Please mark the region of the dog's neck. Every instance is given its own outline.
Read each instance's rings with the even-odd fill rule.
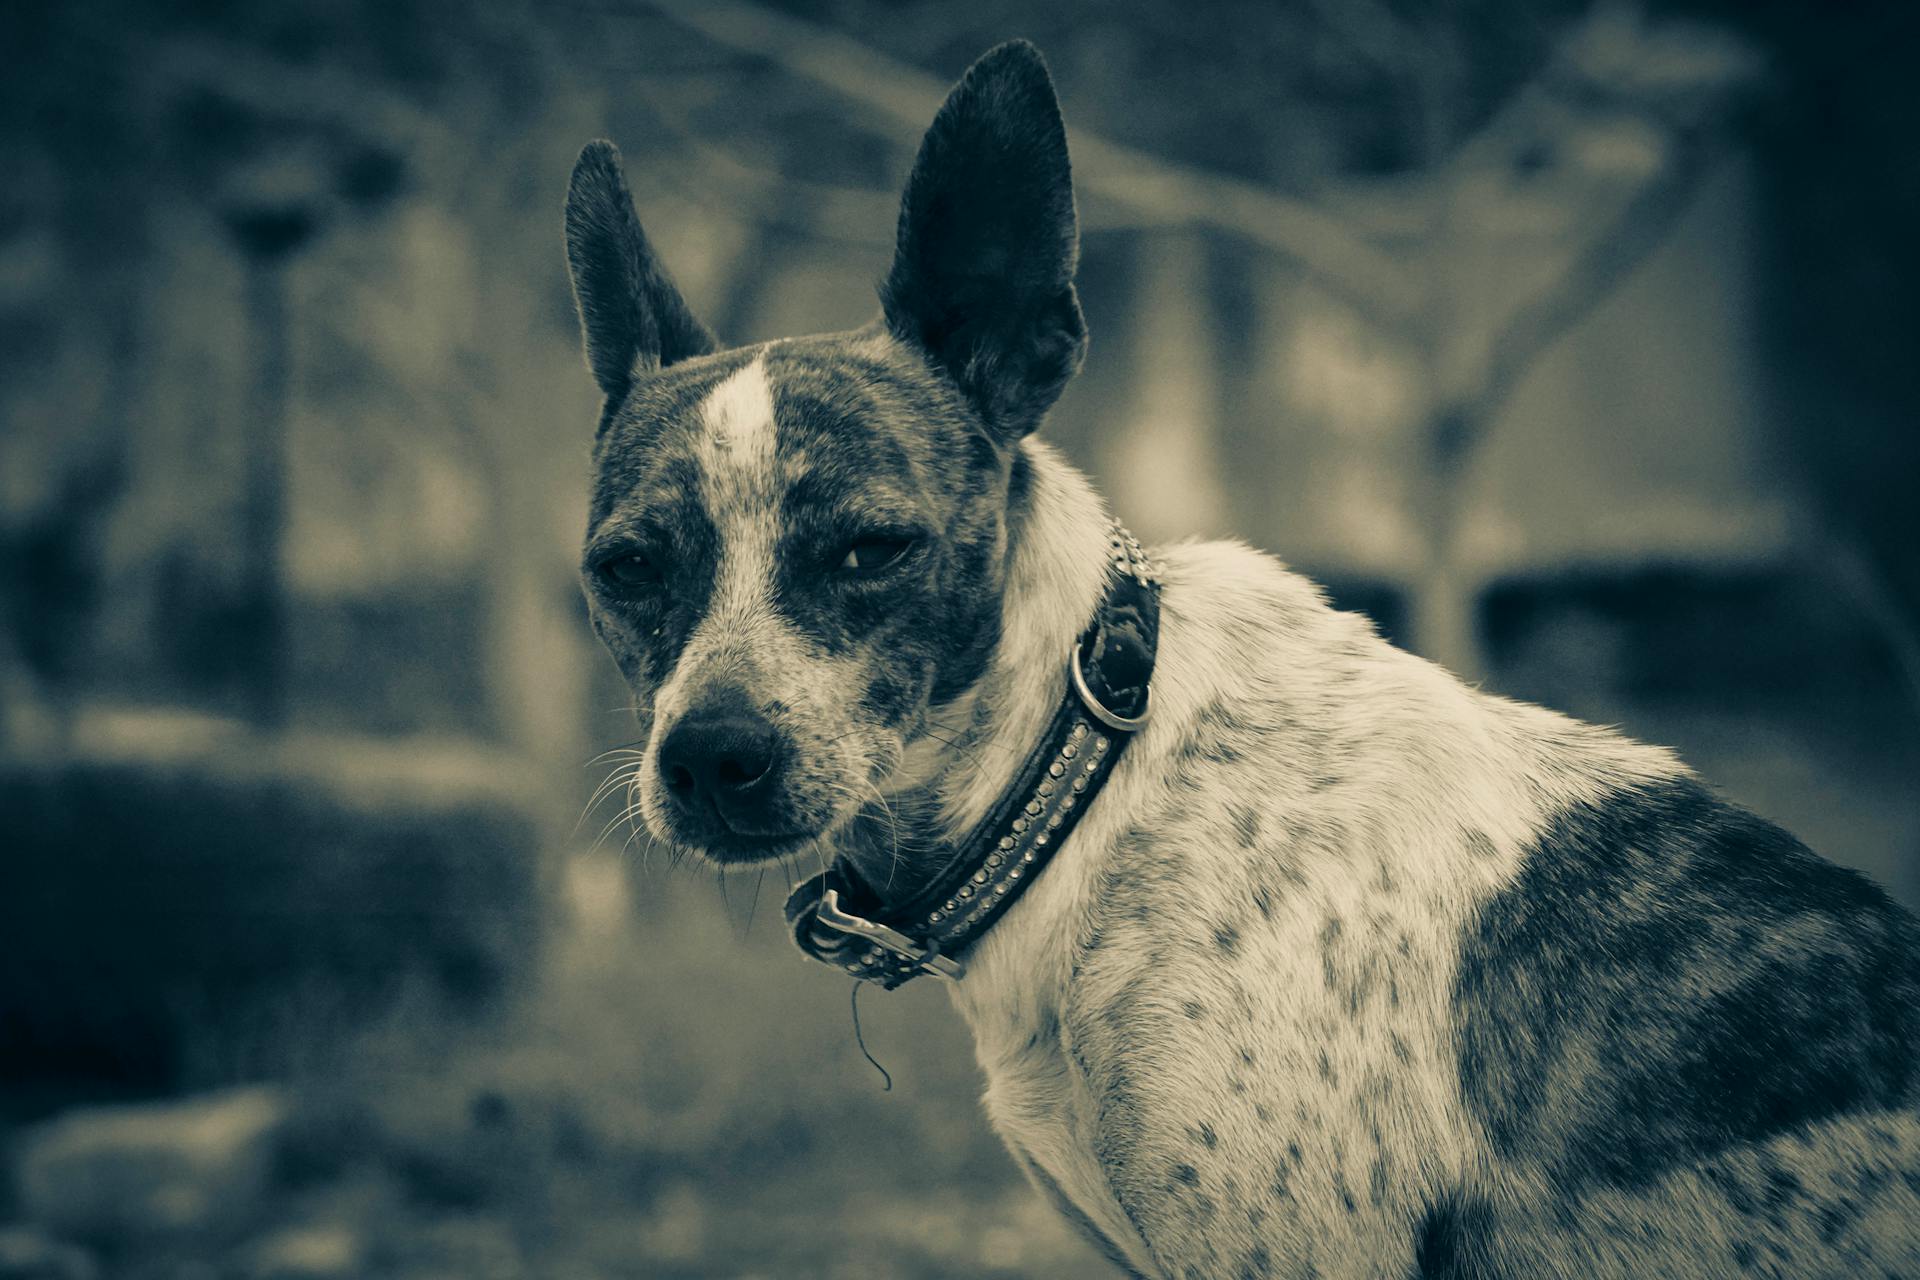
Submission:
[[[931,711],[926,726],[882,788],[885,800],[862,812],[837,849],[868,882],[892,897],[908,897],[941,867],[950,851],[985,817],[1040,741],[1066,690],[1067,655],[1095,611],[1108,580],[1110,521],[1103,503],[1086,479],[1047,445],[1029,438],[1021,444],[1012,475],[1001,637],[985,674],[960,697]]]

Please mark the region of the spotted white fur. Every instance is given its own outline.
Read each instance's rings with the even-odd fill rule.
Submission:
[[[976,948],[953,998],[975,1034],[991,1118],[1017,1155],[1030,1162],[1144,1274],[1177,1274],[1209,1253],[1279,1256],[1288,1241],[1325,1276],[1404,1274],[1418,1202],[1440,1187],[1470,1182],[1485,1153],[1462,1109],[1446,1004],[1461,933],[1476,906],[1511,881],[1522,849],[1557,807],[1681,771],[1669,753],[1467,689],[1441,670],[1378,641],[1364,620],[1328,609],[1308,583],[1241,545],[1207,542],[1158,551],[1166,584],[1153,719],[1048,871]],[[1271,920],[1244,931],[1233,969],[1243,975],[1248,1005],[1229,1009],[1239,1037],[1196,1035],[1174,1047],[1140,1042],[1144,1027],[1115,1031],[1101,1015],[1152,963],[1142,948],[1107,963],[1087,960],[1083,944],[1109,910],[1114,887],[1176,854],[1194,870],[1153,904],[1157,919],[1140,934],[1241,914],[1263,868],[1227,827],[1236,803],[1276,825],[1347,832],[1348,841],[1302,852],[1297,883],[1275,887]],[[1009,749],[968,753],[996,763],[1018,759],[1058,690],[1063,654],[1101,587],[1103,511],[1083,481],[1042,447],[1027,445],[1036,476],[1033,514],[1017,548],[1007,594],[1008,636],[983,693],[1001,717],[990,738]],[[1260,756],[1229,766],[1211,762],[1184,784],[1174,754],[1209,707],[1308,704],[1290,732],[1263,736]],[[1143,1171],[1189,1164],[1203,1148],[1220,1170],[1240,1170],[1238,1206],[1222,1185],[1210,1193],[1219,1215],[1204,1235],[1139,1209],[1157,1196]],[[1104,1159],[1097,1077],[1120,1064],[1135,1077],[1149,1121],[1124,1169]],[[1403,1000],[1354,1015],[1339,983],[1328,989],[1325,921],[1338,917],[1356,934],[1336,962],[1355,971],[1397,975]],[[1295,1220],[1261,1230],[1226,1210],[1256,1206],[1292,1142],[1302,1150]],[[1177,951],[1162,958],[1154,1000],[1182,991],[1225,1001],[1218,955]],[[955,825],[965,826],[1006,782],[1004,765],[973,771],[948,792]],[[1394,1184],[1373,1213],[1344,1211],[1339,1184],[1362,1197],[1376,1156]],[[1340,743],[1339,784],[1316,796],[1300,784],[1329,771],[1332,746]],[[1257,1072],[1237,1060],[1250,1039],[1262,1057]],[[1351,1086],[1364,1081],[1386,1093],[1364,1105]],[[1189,1136],[1202,1123],[1217,1143],[1209,1149]],[[1242,1097],[1239,1117],[1215,1104]],[[1144,828],[1151,844],[1122,839]]]

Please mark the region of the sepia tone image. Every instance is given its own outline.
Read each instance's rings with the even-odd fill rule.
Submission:
[[[880,4],[867,0],[19,1],[0,17],[0,1280],[396,1280],[944,1277],[1920,1278],[1920,173],[1920,13],[1902,5],[1530,0]]]

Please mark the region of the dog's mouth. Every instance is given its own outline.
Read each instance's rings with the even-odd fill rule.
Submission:
[[[643,809],[645,825],[658,841],[722,869],[754,867],[813,853],[831,845],[863,809],[860,794],[881,795],[872,775],[875,761],[870,758],[868,776],[849,780],[809,779],[814,785],[788,787],[770,795],[744,797],[756,803],[739,803],[740,798],[702,793],[675,796],[666,788],[653,788]]]
[[[767,831],[734,829],[715,813],[712,824],[703,824],[698,832],[682,830],[669,814],[667,838],[679,848],[723,869],[748,868],[790,859],[824,849],[829,849],[860,813],[859,805],[848,805],[828,815],[818,826],[795,826]]]
[[[829,832],[798,824],[736,825],[710,805],[698,817],[682,813],[665,812],[654,832],[668,843],[707,862],[725,868],[748,867],[778,861],[811,848]]]
[[[702,858],[724,867],[750,866],[778,861],[801,851],[818,839],[814,832],[790,832],[792,833],[707,835],[699,842],[688,846]]]

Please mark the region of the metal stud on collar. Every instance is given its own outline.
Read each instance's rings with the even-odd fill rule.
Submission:
[[[1142,545],[1133,534],[1116,520],[1109,524],[1110,557],[1114,566],[1123,574],[1131,577],[1142,586],[1155,585],[1158,580],[1153,564]]]

